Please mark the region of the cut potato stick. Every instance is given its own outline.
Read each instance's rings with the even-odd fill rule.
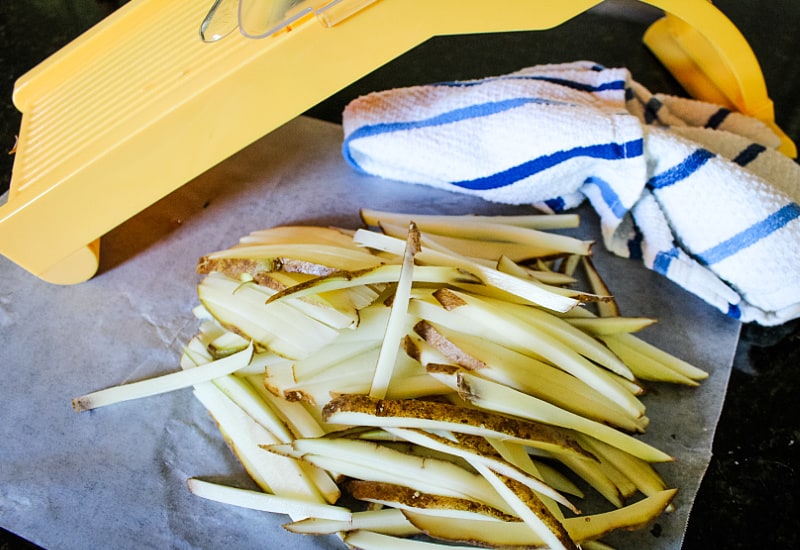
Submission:
[[[288,443],[293,439],[293,435],[284,421],[274,412],[250,383],[245,379],[232,375],[212,379],[212,383],[241,408],[254,420],[275,436],[278,441]]]
[[[259,345],[270,349],[280,355],[294,359],[299,359],[332,342],[339,332],[335,329],[307,316],[302,312],[282,302],[265,305],[266,299],[275,292],[270,289],[251,283],[243,283],[216,272],[204,278],[198,286],[198,296],[204,306],[217,320],[223,327],[235,327],[235,331],[245,335]]]
[[[395,290],[386,329],[369,391],[369,395],[374,398],[382,398],[386,396],[402,338],[405,333],[406,318],[413,280],[414,264],[414,257],[420,250],[419,233],[415,224],[411,222],[409,226],[407,239],[403,257],[402,267]]]
[[[348,508],[326,504],[317,503],[250,490],[213,483],[195,478],[190,478],[187,483],[190,492],[197,496],[218,502],[245,508],[288,515],[299,518],[318,518],[346,522],[352,518],[352,513]]]
[[[626,431],[635,432],[644,430],[639,420],[581,380],[558,368],[478,336],[468,336],[436,326],[424,320],[415,325],[415,330],[428,343],[443,353],[450,361],[480,376],[524,392],[586,417],[618,427]]]
[[[366,251],[353,247],[337,246],[314,243],[279,243],[275,244],[263,244],[241,245],[209,254],[198,261],[197,273],[206,274],[214,271],[223,272],[229,269],[230,264],[244,260],[255,263],[258,270],[267,271],[285,270],[316,275],[324,275],[337,271],[356,271],[375,267],[381,263],[380,259]],[[246,271],[252,274],[251,270]]]
[[[496,259],[496,268],[500,271],[522,278],[532,278],[542,283],[561,286],[574,284],[578,281],[573,277],[559,272],[538,270],[532,269],[519,265],[519,258],[515,258],[507,254],[497,254],[492,257]]]
[[[708,372],[698,368],[659,348],[631,334],[617,334],[603,339],[607,342],[612,340],[615,344],[619,344],[616,350],[628,349],[663,365],[677,373],[692,380],[699,381],[706,379],[708,376]]]
[[[428,249],[451,254],[455,254],[487,266],[495,266],[499,256],[508,256],[518,261],[529,261],[536,258],[549,256],[553,254],[552,246],[536,246],[526,243],[479,240],[466,237],[438,235],[428,232],[424,232],[421,237],[422,244]],[[402,238],[404,233],[402,227],[394,224],[382,222],[379,227],[384,234],[397,238]]]
[[[634,380],[634,376],[627,365],[606,347],[589,335],[558,317],[546,311],[533,307],[515,304],[501,304],[490,299],[486,301],[505,309],[530,326],[532,331],[539,331],[570,347],[576,352],[628,380]]]
[[[486,438],[487,442],[498,452],[503,459],[521,470],[538,479],[542,480],[547,485],[560,492],[583,498],[584,494],[577,486],[559,471],[543,463],[534,461],[524,446],[493,438]]]
[[[427,401],[376,400],[363,395],[345,394],[334,397],[325,407],[322,415],[326,421],[341,425],[371,426],[389,428],[414,428],[444,431],[494,437],[556,452],[576,453],[581,456],[592,457],[566,433],[555,427],[526,420],[511,418],[476,409],[469,409],[446,403]]]
[[[472,239],[491,242],[495,241],[516,243],[529,245],[533,248],[546,251],[546,255],[559,254],[570,254],[585,255],[589,253],[593,242],[581,240],[576,238],[547,231],[507,224],[484,221],[480,219],[462,220],[449,219],[445,220],[437,220],[429,218],[419,218],[412,216],[408,221],[395,220],[393,225],[407,225],[409,221],[414,221],[422,232],[438,235]],[[387,220],[379,221],[379,225],[383,223],[392,223]]]
[[[513,513],[485,479],[449,461],[428,457],[422,457],[396,450],[388,446],[372,442],[340,438],[327,438],[308,440],[296,440],[292,445],[291,455],[329,471],[335,471],[355,479],[401,485],[426,493],[478,501],[507,513]],[[286,452],[286,448],[269,446],[265,449],[277,452]]]
[[[434,264],[459,268],[475,276],[485,284],[498,287],[503,290],[546,308],[562,312],[567,311],[578,305],[578,300],[563,295],[553,289],[532,280],[524,280],[457,256],[434,251],[423,248],[417,256],[418,261],[424,264]],[[403,241],[389,236],[362,230],[357,230],[354,238],[357,242],[364,246],[393,253],[402,256]]]
[[[474,547],[449,545],[407,538],[401,538],[393,536],[365,530],[356,530],[348,533],[344,538],[344,542],[350,547],[359,550],[474,550]]]
[[[220,358],[244,350],[251,342],[241,335],[229,331],[225,331],[207,344],[207,348],[214,358]]]
[[[561,409],[551,404],[508,387],[478,377],[466,372],[460,372],[458,376],[460,393],[464,399],[484,409],[534,421],[550,424],[588,434],[611,445],[624,450],[649,462],[668,462],[674,460],[674,458],[639,439],[633,437],[618,430]]]
[[[331,227],[299,225],[283,225],[254,231],[239,239],[239,245],[268,244],[322,244],[348,248],[353,248],[352,237],[348,232],[339,228]]]
[[[420,534],[420,531],[408,522],[401,510],[392,508],[372,510],[360,512],[353,512],[349,520],[335,520],[312,517],[283,525],[284,529],[293,533],[311,535],[326,535],[358,530],[367,530],[384,534],[405,537]]]
[[[600,275],[595,266],[593,261],[589,255],[580,258],[581,264],[586,275],[591,289],[595,293],[611,296],[610,289]],[[601,317],[616,317],[620,315],[619,304],[613,299],[608,301],[602,302],[597,305],[598,311]]]
[[[578,550],[577,546],[559,521],[552,514],[535,494],[526,487],[516,481],[498,474],[485,465],[479,462],[471,462],[472,466],[488,481],[531,530],[539,536],[549,549]]]
[[[433,295],[450,314],[450,319],[459,317],[464,321],[457,326],[448,325],[448,316],[439,316],[436,322],[441,322],[458,330],[462,327],[472,327],[471,332],[485,335],[490,334],[492,338],[506,346],[519,351],[531,353],[543,358],[582,380],[622,407],[636,418],[644,415],[644,406],[607,371],[590,362],[570,347],[534,332],[517,318],[507,314],[496,305],[465,293],[440,288]]]
[[[399,213],[366,208],[361,208],[360,213],[361,218],[365,225],[377,227],[383,222],[390,222],[400,225],[407,225],[409,221],[414,220],[418,225],[433,222],[444,224],[469,224],[479,221],[543,230],[577,228],[581,218],[576,214],[558,214],[508,215],[493,216],[489,215],[435,215]]]
[[[565,321],[587,333],[598,337],[623,333],[635,333],[656,323],[656,319],[645,317],[625,317],[617,316],[615,317],[608,317],[576,318],[564,317]]]
[[[311,502],[334,502],[340,497],[340,491],[325,472],[312,468],[287,458],[263,452],[262,446],[281,443],[275,436],[256,422],[243,410],[220,390],[210,382],[195,385],[194,390],[195,395],[213,417],[226,441],[255,482],[266,492]]]
[[[259,376],[251,376],[247,378],[253,388],[287,425],[295,438],[310,438],[321,437],[325,435],[326,431],[302,403],[289,401],[279,397],[268,391],[264,385],[263,377]]]
[[[689,386],[699,386],[698,380],[694,380],[659,361],[627,345],[617,337],[623,335],[609,335],[600,337],[606,345],[628,364],[638,379],[646,381],[664,382]]]
[[[234,372],[248,365],[253,353],[253,346],[249,345],[245,350],[221,359],[196,367],[133,383],[112,387],[87,394],[73,399],[72,404],[75,411],[80,412],[117,403],[160,394],[193,386]]]
[[[577,457],[567,456],[561,456],[556,458],[561,464],[565,466],[572,472],[582,479],[593,489],[610,503],[617,508],[624,506],[624,501],[623,496],[619,488],[600,466],[597,462],[593,461],[584,460]]]
[[[580,513],[574,505],[552,488],[536,477],[529,475],[512,464],[502,459],[499,455],[495,456],[478,450],[473,445],[465,444],[463,438],[450,439],[420,430],[397,428],[386,428],[386,431],[403,439],[421,446],[457,456],[466,460],[470,463],[477,462],[484,464],[494,471],[519,482],[536,491],[553,499],[576,513]]]
[[[531,536],[531,529],[522,522],[466,521],[451,519],[446,520],[428,515],[403,511],[410,522],[422,531],[435,538],[449,541],[494,546],[503,548],[516,546],[525,548],[542,546],[544,542]],[[637,502],[609,512],[564,519],[563,524],[571,539],[577,544],[599,538],[617,529],[626,530],[641,528],[649,524],[662,513],[675,496],[678,490],[672,489],[663,491],[651,497],[647,497]]]
[[[268,298],[268,302],[283,299],[287,297],[302,297],[359,286],[392,283],[399,281],[402,265],[396,264],[387,264],[356,272],[349,272],[339,271],[305,281],[279,291]],[[477,282],[476,277],[454,267],[446,266],[428,265],[430,266],[415,266],[413,280],[417,283],[432,283],[445,284],[462,281],[467,282]]]
[[[667,489],[666,483],[654,468],[652,464],[624,452],[617,448],[604,443],[591,436],[582,435],[579,440],[597,456],[605,458],[608,462],[616,465],[621,473],[627,477],[643,495],[651,496]]]
[[[347,492],[355,499],[401,510],[410,510],[445,517],[451,517],[465,519],[494,519],[508,521],[514,520],[515,517],[482,503],[469,499],[426,493],[408,487],[388,483],[358,480],[350,480],[345,486]]]

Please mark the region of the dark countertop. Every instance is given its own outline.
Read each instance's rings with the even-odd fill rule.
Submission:
[[[729,391],[715,438],[713,458],[694,507],[684,547],[690,550],[704,548],[800,548],[797,526],[800,492],[800,408],[796,407],[800,388],[800,321],[777,327],[744,326],[730,381]],[[499,74],[539,63],[590,59],[606,65],[629,66],[635,78],[654,91],[681,93],[680,88],[639,41],[653,12],[632,9],[636,2],[615,2],[548,31],[439,38],[431,40],[357,82],[309,111],[309,115],[338,123],[343,106],[356,95],[388,87]],[[0,15],[0,149],[11,150],[21,117],[10,102],[14,80],[114,9],[118,3],[89,0],[42,0],[35,2],[2,2]],[[776,121],[796,143],[800,143],[800,74],[796,52],[800,52],[800,34],[796,31],[800,16],[800,4],[795,0],[718,0],[714,3],[733,20],[748,40],[762,66],[770,95],[776,106]],[[37,547],[7,532],[0,532],[0,550]],[[0,194],[8,188],[13,157],[0,154]]]

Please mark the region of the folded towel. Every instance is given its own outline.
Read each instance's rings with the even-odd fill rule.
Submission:
[[[478,80],[438,83],[372,93],[352,101],[343,112],[343,156],[356,169],[372,175],[479,196],[490,201],[512,204],[533,204],[548,212],[562,212],[588,200],[600,216],[604,245],[615,254],[638,259],[727,314],[742,321],[773,325],[800,317],[800,165],[775,150],[781,140],[761,121],[705,102],[649,92],[623,68],[606,68],[587,60],[571,63],[534,66],[514,73]]]

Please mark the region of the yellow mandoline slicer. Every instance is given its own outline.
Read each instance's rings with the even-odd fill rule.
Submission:
[[[38,277],[57,284],[77,283],[91,278],[98,268],[100,236],[198,175],[374,69],[435,35],[550,29],[598,4],[603,0],[573,0],[545,3],[527,0],[210,0],[133,0],[19,79],[12,99],[23,114],[8,200],[0,209],[0,253]],[[707,0],[646,0],[667,13],[644,35],[645,42],[695,97],[720,103],[757,117],[773,126],[773,111],[757,61],[742,34]],[[782,150],[794,157],[794,144],[786,138]]]

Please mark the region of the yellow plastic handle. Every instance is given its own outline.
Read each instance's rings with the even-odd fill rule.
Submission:
[[[8,201],[0,207],[0,253],[37,276],[54,283],[75,283],[91,278],[98,266],[97,238],[199,174],[391,59],[436,35],[550,29],[602,2],[598,0],[573,0],[558,3],[527,0],[376,0],[321,0],[318,9],[264,40],[250,40],[235,32],[209,44],[200,38],[200,22],[207,16],[211,0],[134,0],[19,79],[12,99],[23,114]],[[707,0],[642,0],[669,13],[648,31],[645,41],[695,97],[729,105],[774,126],[772,106],[754,53],[734,25]],[[783,150],[791,154],[794,146],[786,137]]]
[[[647,3],[664,10],[666,15],[651,26],[644,35],[644,42],[675,77],[693,97],[722,105],[757,118],[770,126],[781,138],[782,142],[779,150],[794,159],[797,155],[796,145],[774,122],[774,104],[769,97],[761,69],[756,57],[745,38],[733,23],[708,0],[642,0]]]

